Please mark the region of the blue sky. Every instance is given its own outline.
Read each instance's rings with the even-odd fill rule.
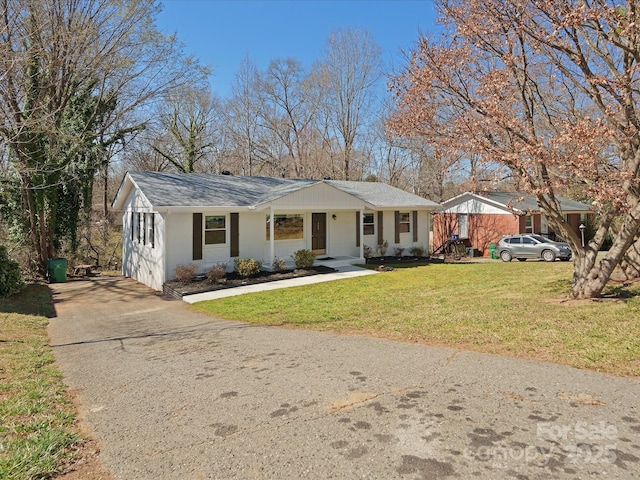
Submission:
[[[159,29],[166,34],[176,33],[185,45],[185,53],[195,55],[202,63],[212,67],[213,73],[211,80],[212,90],[220,96],[228,96],[234,76],[243,58],[248,55],[260,70],[264,70],[272,59],[292,57],[298,59],[306,69],[322,56],[326,40],[333,29],[353,27],[369,31],[373,39],[381,48],[382,60],[388,69],[402,65],[401,50],[410,50],[421,33],[432,34],[436,32],[434,5],[430,0],[178,0],[162,0],[163,10],[156,21]]]

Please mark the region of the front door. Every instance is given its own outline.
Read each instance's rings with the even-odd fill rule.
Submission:
[[[317,254],[326,254],[326,213],[312,213],[312,251]]]

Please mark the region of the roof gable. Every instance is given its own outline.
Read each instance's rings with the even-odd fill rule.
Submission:
[[[446,211],[455,207],[463,203],[472,201],[476,204],[480,203],[509,212],[525,212],[530,211],[539,212],[540,210],[537,199],[534,195],[509,192],[483,192],[478,194],[470,192],[465,192],[442,203],[442,207],[441,211]],[[560,207],[563,212],[589,212],[592,208],[587,204],[563,197],[555,197],[559,200]]]

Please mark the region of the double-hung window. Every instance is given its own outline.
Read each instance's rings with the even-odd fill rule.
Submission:
[[[205,216],[205,245],[226,244],[226,215],[215,215],[213,216]]]
[[[400,212],[399,215],[398,223],[399,229],[399,233],[409,233],[410,231],[410,216],[409,212]]]
[[[375,232],[374,215],[373,213],[365,213],[363,216],[363,235],[374,235]]]

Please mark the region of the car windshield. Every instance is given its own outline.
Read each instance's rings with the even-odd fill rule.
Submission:
[[[539,235],[531,235],[531,237],[541,243],[555,243],[550,240],[546,238]]]

